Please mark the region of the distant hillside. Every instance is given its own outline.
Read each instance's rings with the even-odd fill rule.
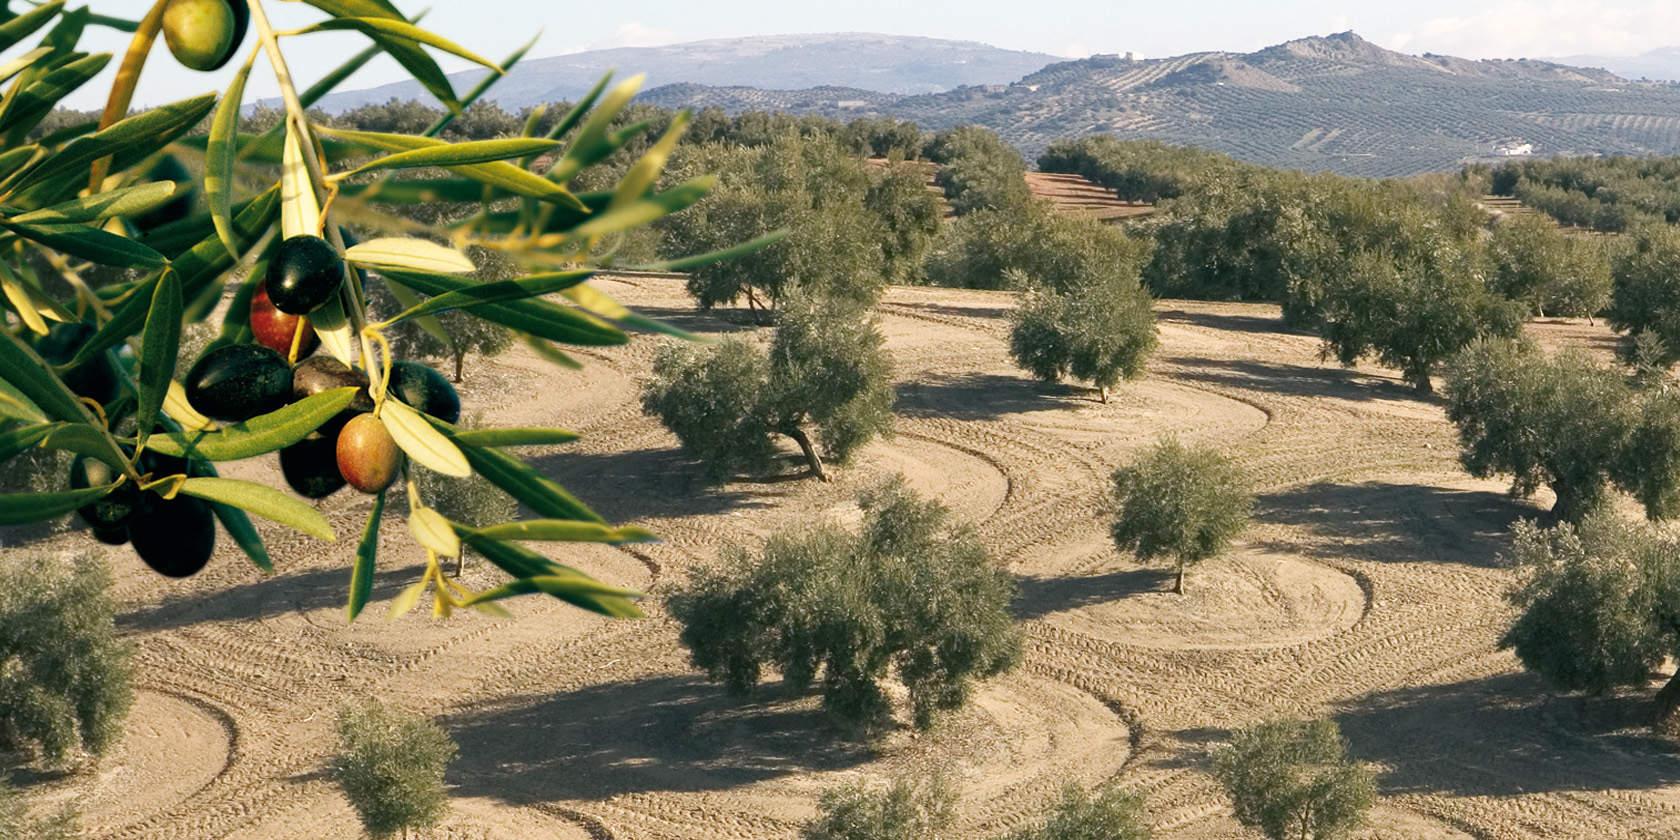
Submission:
[[[1103,56],[1051,64],[1010,84],[973,86],[936,94],[894,95],[855,89],[762,89],[684,84],[647,91],[645,101],[667,106],[720,106],[730,110],[759,108],[821,113],[842,119],[881,113],[915,120],[929,130],[974,122],[992,128],[1032,156],[1056,138],[1099,132],[1202,146],[1261,164],[1383,177],[1454,168],[1464,160],[1491,157],[1503,146],[1531,143],[1535,154],[1680,154],[1680,86],[1629,82],[1609,72],[1529,59],[1477,61],[1437,55],[1411,56],[1383,49],[1350,32],[1293,41],[1250,53],[1205,52],[1152,61]]]
[[[1559,63],[1585,67],[1600,67],[1626,79],[1646,79],[1658,81],[1680,81],[1680,45],[1655,49],[1635,56],[1611,56],[1579,55],[1548,59]]]
[[[792,89],[826,86],[854,87],[898,95],[937,93],[965,85],[1009,83],[1060,59],[1047,54],[1007,50],[974,42],[860,33],[766,36],[709,40],[667,46],[598,50],[524,61],[496,85],[492,98],[510,111],[528,105],[575,99],[588,91],[607,69],[617,68],[622,76],[645,71],[650,88],[674,83]],[[431,100],[417,83],[406,82],[327,96],[321,106],[333,112],[393,98]],[[476,70],[449,76],[456,90],[469,89],[483,74]]]

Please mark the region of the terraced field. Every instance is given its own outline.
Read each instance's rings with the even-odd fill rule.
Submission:
[[[1080,175],[1028,171],[1024,176],[1028,187],[1034,196],[1049,202],[1056,211],[1065,215],[1091,219],[1108,223],[1150,215],[1156,210],[1152,203],[1121,201],[1114,191],[1094,183]],[[944,191],[935,181],[939,166],[930,162],[915,161],[901,164],[914,167],[924,175],[927,189],[944,199]],[[888,164],[885,158],[871,158],[866,161],[870,166],[883,167]],[[948,219],[955,215],[954,209],[946,201],[945,214]]]
[[[739,481],[707,488],[659,424],[640,415],[636,390],[658,343],[651,339],[588,357],[584,372],[560,372],[521,352],[471,365],[462,398],[500,424],[557,424],[585,433],[579,443],[535,453],[535,461],[614,520],[649,526],[666,541],[634,550],[564,549],[563,558],[611,582],[651,590],[649,620],[613,623],[540,600],[517,601],[515,619],[380,620],[379,603],[354,627],[341,618],[351,545],[273,536],[278,576],[264,580],[225,546],[206,573],[186,583],[162,582],[124,550],[112,551],[125,627],[138,644],[141,691],[124,745],[92,775],[36,785],[38,795],[82,802],[90,837],[138,840],[264,839],[356,836],[355,816],[322,772],[337,704],[369,693],[441,718],[462,745],[450,775],[455,807],[439,838],[690,840],[793,837],[826,786],[908,770],[947,769],[963,792],[963,837],[982,837],[1039,816],[1063,780],[1118,784],[1145,794],[1158,838],[1245,837],[1207,771],[1206,752],[1234,727],[1279,714],[1334,714],[1363,758],[1380,764],[1382,798],[1367,838],[1680,837],[1680,766],[1671,750],[1641,734],[1638,698],[1578,699],[1551,695],[1494,646],[1510,615],[1501,596],[1511,577],[1495,560],[1508,524],[1537,510],[1461,473],[1439,403],[1415,397],[1390,370],[1323,366],[1313,337],[1282,331],[1275,306],[1160,302],[1162,348],[1145,379],[1122,388],[1106,406],[1076,388],[1040,386],[1020,376],[1005,353],[1007,294],[898,287],[880,308],[899,383],[897,436],[872,445],[832,483]],[[896,731],[869,745],[838,739],[810,699],[768,688],[759,704],[736,704],[690,670],[657,594],[729,543],[753,545],[778,526],[814,517],[854,517],[856,492],[896,472],[973,523],[1022,586],[1016,609],[1030,639],[1023,668],[985,685],[972,706],[928,736]],[[1169,573],[1121,558],[1108,544],[1103,506],[1109,471],[1164,433],[1219,442],[1249,463],[1261,487],[1257,525],[1230,556],[1194,571],[1186,596],[1171,595]],[[605,280],[605,291],[687,328],[715,334],[742,330],[728,320],[695,314],[677,279]],[[387,527],[374,598],[388,600],[421,570],[405,528]],[[353,533],[369,504],[347,492],[322,505],[342,536]],[[1544,342],[1602,343],[1605,332],[1575,324],[1535,326]],[[487,585],[491,572],[469,566],[468,585]],[[273,475],[267,463],[249,463],[240,475]]]

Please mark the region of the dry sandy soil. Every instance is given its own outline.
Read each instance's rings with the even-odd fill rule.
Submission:
[[[1006,295],[909,288],[891,290],[880,312],[900,384],[896,437],[871,446],[831,484],[781,480],[706,487],[658,423],[640,415],[636,392],[660,338],[587,356],[584,372],[558,371],[522,353],[471,363],[462,398],[498,424],[553,424],[584,432],[581,442],[527,454],[612,520],[649,526],[666,541],[634,550],[558,548],[555,554],[609,581],[652,591],[649,620],[610,622],[537,598],[514,602],[511,621],[469,614],[436,623],[420,611],[388,624],[378,603],[353,627],[342,618],[350,555],[369,502],[348,491],[322,503],[342,538],[335,546],[270,530],[279,576],[262,578],[227,544],[207,571],[183,584],[148,574],[127,549],[110,550],[126,630],[137,644],[140,691],[124,743],[92,773],[35,785],[41,801],[78,800],[90,837],[135,840],[338,838],[358,835],[354,814],[323,772],[338,704],[370,694],[441,719],[462,746],[450,773],[454,810],[436,837],[686,839],[792,837],[830,785],[940,768],[960,785],[965,837],[981,838],[1041,816],[1063,781],[1122,785],[1145,795],[1158,838],[1246,837],[1207,770],[1206,753],[1235,727],[1279,715],[1334,715],[1362,758],[1380,765],[1381,800],[1365,838],[1680,837],[1680,759],[1640,731],[1643,697],[1581,698],[1553,695],[1495,645],[1512,616],[1502,597],[1512,577],[1496,560],[1508,525],[1539,510],[1463,473],[1439,401],[1417,398],[1391,371],[1321,364],[1315,338],[1281,330],[1275,306],[1160,302],[1162,347],[1146,378],[1121,388],[1108,406],[1075,389],[1027,381],[1006,357]],[[901,730],[866,745],[841,738],[810,701],[767,686],[760,703],[737,704],[690,669],[657,594],[685,570],[797,520],[856,516],[855,493],[895,472],[972,522],[1019,581],[1028,655],[1017,673],[984,684],[972,706],[927,736]],[[1109,472],[1133,452],[1165,433],[1218,443],[1250,464],[1260,488],[1256,525],[1231,555],[1194,571],[1187,596],[1171,595],[1167,570],[1139,566],[1112,550],[1102,510]],[[677,280],[604,281],[607,292],[685,327],[715,334],[742,328],[694,313]],[[387,600],[419,574],[422,558],[396,519],[386,525],[375,599]],[[1553,342],[1605,343],[1603,328],[1551,323],[1534,329]],[[268,463],[248,463],[233,474],[274,477]],[[468,584],[489,585],[494,571],[469,568]]]

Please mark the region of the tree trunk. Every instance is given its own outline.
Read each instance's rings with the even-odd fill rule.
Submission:
[[[1676,673],[1656,695],[1653,728],[1660,734],[1672,736],[1680,734],[1680,673]]]
[[[811,475],[822,481],[826,482],[831,480],[807,433],[797,425],[784,432],[798,443],[809,464]]]
[[[1410,377],[1417,392],[1422,395],[1430,395],[1434,393],[1434,389],[1432,379],[1428,371],[1426,370],[1420,373],[1414,374]]]
[[[454,377],[453,382],[459,384],[462,380],[463,374],[464,352],[457,352],[454,357]]]
[[[1185,585],[1186,569],[1182,564],[1178,566],[1174,591],[1176,594],[1181,595],[1185,594]]]
[[[1106,386],[1099,386],[1100,401],[1104,404],[1108,404],[1109,400],[1109,388]]]
[[[464,564],[465,548],[463,546],[458,553],[457,558],[457,563],[454,577],[459,579],[464,570]]]

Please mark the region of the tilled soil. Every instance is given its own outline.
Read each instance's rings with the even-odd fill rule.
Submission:
[[[370,502],[348,491],[321,503],[341,538],[333,545],[267,528],[279,575],[259,576],[225,540],[209,570],[184,584],[154,577],[125,549],[111,551],[125,628],[137,645],[140,689],[125,742],[93,773],[36,785],[43,801],[77,800],[90,838],[179,840],[355,837],[359,829],[348,805],[323,773],[338,705],[369,695],[442,719],[462,746],[449,775],[455,805],[438,838],[792,838],[825,787],[906,772],[946,772],[962,793],[963,837],[981,837],[1040,818],[1064,781],[1117,784],[1144,794],[1159,838],[1220,838],[1245,836],[1208,771],[1207,752],[1236,727],[1278,715],[1334,715],[1361,758],[1379,765],[1381,796],[1367,838],[1680,837],[1680,758],[1640,729],[1647,697],[1576,698],[1552,694],[1495,646],[1512,615],[1502,596],[1512,577],[1496,560],[1508,525],[1541,509],[1463,473],[1438,399],[1418,397],[1390,371],[1322,364],[1316,338],[1283,330],[1275,306],[1161,301],[1161,348],[1145,379],[1121,386],[1105,406],[1081,389],[1028,381],[1006,356],[1008,294],[899,287],[879,310],[900,385],[896,436],[870,446],[833,481],[737,481],[709,488],[657,422],[641,415],[636,391],[661,337],[581,355],[584,371],[561,371],[521,351],[469,363],[462,401],[497,425],[559,425],[585,434],[577,443],[523,453],[613,521],[651,527],[665,542],[631,549],[554,547],[553,554],[610,582],[651,591],[647,621],[608,621],[536,597],[513,602],[510,621],[471,614],[436,623],[423,611],[386,623],[382,604],[419,575],[423,558],[397,516],[386,520],[374,604],[354,626],[343,621],[349,559]],[[737,703],[690,669],[658,596],[669,582],[731,544],[754,545],[778,527],[818,517],[856,518],[855,495],[893,472],[954,508],[1019,578],[1028,655],[1018,672],[982,685],[970,707],[927,735],[901,729],[864,743],[833,727],[810,697],[790,696],[769,682],[755,703]],[[1170,573],[1117,555],[1107,537],[1108,475],[1132,453],[1166,435],[1214,442],[1241,456],[1258,481],[1257,524],[1228,556],[1193,570],[1186,595],[1172,595]],[[728,318],[694,315],[678,280],[642,277],[601,283],[619,299],[704,333],[746,333]],[[1542,340],[1606,346],[1603,326],[1537,325]],[[228,469],[235,476],[277,478],[270,458]],[[495,570],[469,566],[466,585],[493,586]]]

